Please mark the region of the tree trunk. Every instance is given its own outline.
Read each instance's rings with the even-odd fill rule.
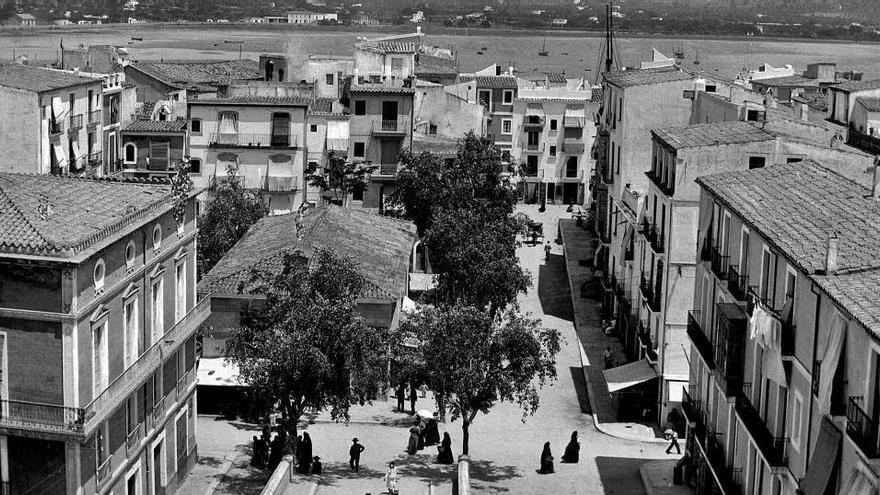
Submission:
[[[468,455],[469,451],[468,447],[469,443],[469,429],[470,423],[465,419],[462,424],[463,437],[462,444],[462,455]]]
[[[294,463],[297,458],[298,440],[298,436],[297,431],[300,414],[299,410],[292,405],[290,405],[287,415],[288,442],[284,449],[289,453],[293,455],[294,459]]]

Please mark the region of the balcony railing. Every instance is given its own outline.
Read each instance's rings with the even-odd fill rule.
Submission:
[[[707,336],[702,329],[700,325],[700,311],[695,310],[693,311],[688,311],[687,329],[687,333],[691,341],[693,346],[700,354],[710,370],[715,368],[713,347]]]
[[[177,396],[177,400],[179,401],[185,398],[189,386],[192,380],[190,379],[192,374],[188,369],[178,379],[176,388]]]
[[[154,407],[151,413],[153,420],[153,425],[160,425],[161,421],[164,416],[166,408],[165,407],[165,397],[163,396],[159,401],[154,404]]]
[[[395,119],[383,119],[377,122],[374,120],[371,131],[371,135],[381,135],[396,136],[408,134],[409,124],[409,118],[400,117]]]
[[[682,410],[685,416],[685,419],[689,422],[696,423],[702,420],[702,401],[698,399],[694,399],[694,395],[689,386],[689,390],[684,390],[683,395]]]
[[[726,280],[728,273],[729,256],[720,254],[722,253],[715,247],[711,248],[711,269],[720,280]]]
[[[652,248],[655,253],[662,254],[665,248],[664,246],[665,242],[665,234],[661,231],[660,231],[655,223],[652,223],[649,228],[650,228],[650,234],[645,236],[649,241]]]
[[[652,182],[657,186],[657,188],[667,196],[673,196],[675,191],[674,183],[667,183],[665,179],[651,170],[645,172],[645,174],[649,179]]]
[[[776,437],[771,433],[761,417],[748,398],[743,395],[736,397],[735,409],[740,418],[765,459],[771,467],[782,467],[787,465],[787,446],[789,442],[789,437]]]
[[[95,124],[100,123],[102,114],[104,112],[101,110],[94,110],[87,113],[87,119],[89,124]]]
[[[580,154],[585,152],[585,144],[576,139],[570,138],[566,138],[563,143],[562,151],[569,154]]]
[[[372,173],[373,175],[384,176],[396,176],[399,170],[399,164],[380,164],[376,170]]]
[[[73,130],[81,128],[83,124],[83,114],[74,114],[69,117],[69,130]]]
[[[527,141],[523,141],[521,144],[521,148],[523,151],[534,152],[544,152],[545,143],[541,142],[537,143],[530,143]]]
[[[639,335],[640,346],[644,349],[646,359],[651,363],[657,363],[658,357],[657,351],[652,342],[649,333],[644,333]]]
[[[82,427],[84,419],[84,411],[80,408],[76,408],[32,402],[5,399],[0,401],[0,426],[14,428],[50,432],[69,430],[78,432]]]
[[[109,454],[103,463],[97,468],[96,473],[96,482],[98,486],[107,481],[109,478],[112,471],[112,465],[113,455]]]
[[[128,457],[130,458],[135,455],[142,439],[144,438],[144,423],[141,422],[137,424],[133,430],[128,433],[126,440],[126,452]]]
[[[49,131],[50,135],[57,135],[63,133],[65,129],[64,121],[60,119],[53,120],[49,120]]]
[[[746,301],[748,285],[748,276],[739,274],[737,265],[728,265],[728,274],[727,278],[728,284],[728,289],[732,296],[738,301]]]
[[[220,148],[297,148],[298,136],[294,135],[265,134],[245,133],[212,133],[209,137],[209,146]]]
[[[880,458],[880,429],[877,422],[868,415],[861,406],[863,399],[860,397],[849,397],[846,410],[847,424],[847,432],[852,439],[859,447],[867,458],[872,459]]]
[[[748,330],[748,318],[739,305],[732,303],[717,303],[716,308],[716,326],[714,334],[714,361],[719,372],[718,381],[728,397],[733,397],[741,392],[744,374],[744,368],[746,337]]]
[[[544,117],[540,116],[531,115],[525,117],[521,126],[525,129],[526,128],[536,129],[534,128],[543,128],[545,121]]]

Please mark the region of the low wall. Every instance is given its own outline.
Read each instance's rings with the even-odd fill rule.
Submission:
[[[263,495],[282,495],[290,485],[291,474],[291,470],[293,466],[293,455],[286,455],[282,460],[275,470],[261,493]]]

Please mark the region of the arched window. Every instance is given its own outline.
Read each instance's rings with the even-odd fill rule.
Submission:
[[[124,147],[124,163],[136,163],[137,159],[137,146],[133,143],[126,143]]]

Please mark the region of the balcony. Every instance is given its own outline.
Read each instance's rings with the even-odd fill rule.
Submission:
[[[746,311],[748,315],[752,315],[755,305],[760,304],[768,311],[774,313],[778,313],[772,304],[772,302],[769,297],[761,297],[758,293],[758,288],[755,286],[749,286],[746,296]]]
[[[849,397],[846,410],[847,426],[847,432],[850,437],[859,447],[867,458],[872,459],[880,458],[880,428],[878,428],[878,422],[873,419],[864,410],[861,405],[863,402],[863,397]]]
[[[787,455],[788,437],[774,437],[749,399],[744,395],[740,395],[736,398],[735,411],[742,421],[767,463],[773,468],[785,467],[788,462]]]
[[[603,182],[607,185],[612,185],[614,182],[613,171],[607,159],[603,161],[597,160],[596,164],[596,168]]]
[[[153,409],[151,413],[153,425],[160,425],[165,414],[166,409],[165,406],[165,397],[163,396],[159,401],[155,403]]]
[[[141,442],[144,437],[144,423],[142,422],[136,425],[132,431],[128,433],[126,440],[126,453],[128,458],[132,458],[137,452]]]
[[[655,184],[660,191],[665,195],[670,197],[674,195],[675,191],[674,183],[667,183],[665,179],[659,175],[656,174],[651,170],[645,172],[645,174],[651,182]]]
[[[83,125],[83,114],[76,114],[69,117],[69,131],[79,130]]]
[[[88,124],[92,125],[96,125],[101,122],[102,110],[95,110],[87,113],[87,118]]]
[[[575,117],[564,117],[563,122],[563,126],[567,128],[583,128],[585,124],[585,118]]]
[[[298,136],[294,135],[261,134],[247,133],[211,133],[209,137],[209,146],[216,148],[236,148],[259,149],[293,149],[297,148]]]
[[[50,136],[54,137],[59,135],[65,132],[64,122],[59,119],[54,121],[50,120],[49,123],[49,132]]]
[[[408,134],[409,126],[409,117],[399,117],[395,119],[386,119],[384,118],[378,123],[374,120],[371,131],[371,135],[379,137],[402,137]]]
[[[657,284],[657,288],[652,287],[651,281],[646,279],[644,273],[642,273],[640,287],[643,297],[649,310],[656,312],[660,312],[660,296],[659,283]]]
[[[96,427],[132,393],[160,366],[162,361],[172,350],[190,337],[207,317],[210,310],[210,299],[203,299],[179,322],[166,332],[162,339],[144,352],[137,361],[114,380],[105,391],[84,408],[77,408],[7,399],[0,401],[0,429],[25,430],[51,434],[72,435],[82,438],[90,436]]]
[[[699,353],[709,369],[714,369],[715,365],[713,347],[707,336],[702,329],[700,325],[700,311],[688,311],[687,330],[687,334],[691,341],[693,346]]]
[[[585,144],[578,139],[570,138],[565,138],[563,142],[562,151],[569,154],[581,154],[585,152]]]
[[[399,169],[399,164],[381,164],[372,172],[372,176],[391,177],[396,177],[398,173]]]
[[[720,254],[722,253],[716,247],[710,247],[710,254],[711,258],[710,262],[713,273],[721,280],[725,280],[728,274],[729,256]]]
[[[728,284],[728,289],[731,295],[738,301],[747,301],[748,281],[748,276],[739,274],[737,265],[729,265],[727,278]]]
[[[716,308],[716,323],[714,349],[714,361],[719,372],[718,381],[727,396],[733,397],[741,393],[743,385],[746,338],[748,330],[748,318],[739,305],[732,303],[717,303]]]
[[[542,116],[532,115],[527,115],[524,119],[522,126],[523,130],[539,130],[543,128],[546,119]]]
[[[542,142],[538,143],[530,143],[527,141],[523,141],[520,146],[521,150],[527,152],[534,152],[543,153],[546,144]]]
[[[683,391],[682,411],[683,411],[685,418],[689,423],[700,423],[702,420],[702,401],[698,399],[693,399],[693,391],[690,386],[689,389]]]
[[[660,254],[664,253],[665,235],[662,231],[658,230],[657,225],[652,222],[650,225],[646,226],[644,232],[646,239],[649,242],[652,249],[655,253]]]
[[[573,181],[578,181],[582,180],[584,171],[581,169],[576,169],[572,170],[566,169],[563,175],[558,179],[563,180]]]
[[[658,360],[658,355],[656,349],[651,340],[650,333],[643,333],[639,335],[640,347],[644,350],[645,358],[652,364],[656,364]]]
[[[112,473],[113,456],[111,453],[97,469],[96,472],[96,483],[99,487],[110,478],[110,474]]]

